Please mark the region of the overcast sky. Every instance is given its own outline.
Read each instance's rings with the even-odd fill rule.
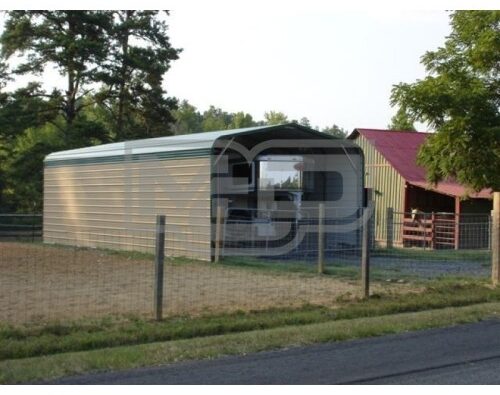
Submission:
[[[185,9],[172,12],[168,19],[171,43],[183,51],[166,76],[165,84],[168,94],[190,102],[201,110],[205,110],[211,104],[229,111],[247,111],[256,119],[262,119],[265,111],[273,110],[285,112],[291,119],[309,118],[313,126],[323,127],[334,123],[350,130],[356,127],[385,128],[394,112],[389,103],[391,86],[401,81],[411,82],[426,75],[419,59],[427,51],[441,46],[450,31],[448,13],[441,11],[317,11],[305,12],[278,10],[266,12],[259,8],[253,11],[200,11]],[[61,85],[60,77],[54,71],[47,71],[42,80],[49,86]],[[23,84],[27,79],[18,80],[15,85]],[[0,16],[0,22],[3,27],[4,16]]]

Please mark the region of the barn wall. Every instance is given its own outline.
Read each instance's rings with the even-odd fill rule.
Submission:
[[[392,207],[395,212],[403,212],[404,197],[405,189],[405,181],[394,169],[390,164],[374,147],[364,136],[358,135],[354,140],[363,150],[365,157],[365,186],[374,190],[373,194],[375,202],[375,239],[378,244],[384,244],[387,237],[387,228],[386,219],[387,208]],[[394,242],[397,243],[401,241],[401,233],[397,225],[394,228]],[[401,219],[401,215],[395,215],[395,223]]]
[[[48,161],[44,171],[44,241],[50,243],[154,252],[154,229],[157,214],[165,214],[167,223],[166,248],[167,255],[182,256],[210,260],[210,157],[180,158],[167,160],[139,161],[77,165],[52,165]]]

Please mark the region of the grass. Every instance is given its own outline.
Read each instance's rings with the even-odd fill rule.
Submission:
[[[438,260],[454,262],[459,261],[489,261],[491,252],[487,250],[458,250],[450,249],[436,250],[416,248],[393,248],[389,249],[381,248],[379,249],[375,249],[372,253],[373,256],[395,256],[404,259],[411,259],[419,261],[433,261]]]
[[[317,274],[317,267],[316,262],[312,261],[307,262],[303,261],[290,260],[286,261],[280,260],[273,260],[250,257],[226,257],[219,262],[223,265],[259,271],[282,272],[310,274],[313,275]],[[350,262],[346,264],[340,261],[333,263],[326,262],[324,274],[351,280],[359,279],[360,275],[360,268],[354,265]],[[379,271],[371,269],[371,273],[374,280],[386,278],[386,275],[380,275]]]
[[[299,273],[310,275],[317,275],[317,266],[315,261],[296,261],[292,260],[286,261],[275,260],[247,257],[227,257],[220,261],[221,264],[233,267],[257,271]],[[343,261],[338,259],[334,262],[326,262],[325,267],[324,274],[341,279],[350,280],[359,280],[361,275],[360,265],[353,264],[353,262]],[[397,279],[407,281],[426,282],[430,279],[417,274],[408,273],[396,268],[387,268],[381,269],[372,266],[370,269],[370,279],[373,281],[386,281],[389,279]],[[454,280],[460,280],[460,277],[455,277]],[[447,278],[453,278],[449,274]]]
[[[480,282],[463,282],[435,281],[422,292],[405,294],[388,294],[374,295],[368,300],[358,299],[353,300],[350,294],[338,299],[339,308],[331,309],[319,306],[304,306],[299,309],[274,309],[265,311],[243,312],[213,316],[187,317],[178,317],[159,322],[151,321],[134,317],[119,317],[90,321],[79,321],[66,323],[56,322],[46,325],[0,326],[0,360],[21,358],[126,345],[185,339],[247,331],[359,318],[443,308],[451,306],[464,306],[487,302],[500,301],[500,288],[493,289]]]
[[[87,372],[123,369],[171,363],[185,360],[213,358],[225,355],[243,354],[280,348],[384,335],[477,321],[489,317],[498,317],[500,312],[500,302],[462,307],[456,307],[413,313],[402,313],[393,315],[333,321],[297,326],[288,326],[277,328],[213,336],[202,337],[164,342],[81,352],[76,352],[39,357],[4,361],[0,362],[0,383],[8,384],[50,379]]]

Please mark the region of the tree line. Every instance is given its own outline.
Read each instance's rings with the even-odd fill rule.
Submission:
[[[279,111],[272,111],[264,112],[264,120],[255,120],[252,115],[243,111],[235,112],[227,112],[220,108],[213,106],[204,111],[200,111],[186,100],[182,100],[173,112],[175,121],[172,127],[173,134],[186,134],[196,132],[202,132],[220,130],[225,130],[259,126],[268,125],[274,125],[288,123],[296,123],[308,127],[313,127],[307,117],[303,117],[298,120],[289,118],[287,115]],[[314,129],[333,136],[341,138],[345,138],[349,134],[347,130],[335,124],[331,126],[322,128],[315,126]]]
[[[202,112],[187,102],[169,96],[164,87],[164,78],[172,63],[182,54],[182,49],[173,47],[169,39],[167,22],[168,12],[123,10],[105,11],[42,11],[7,11],[3,33],[0,37],[1,52],[0,71],[0,212],[40,212],[42,208],[43,182],[43,159],[47,154],[56,151],[112,142],[169,135],[288,122],[288,116],[278,111],[267,111],[264,120],[257,121],[249,114],[243,112],[229,113],[213,106]],[[48,68],[54,68],[63,78],[63,85],[47,90],[39,79]],[[7,91],[8,83],[18,76],[27,76],[30,81],[24,86],[13,91]],[[323,131],[343,137],[348,131],[334,125]],[[310,127],[306,117],[296,121]]]
[[[295,120],[278,111],[267,111],[261,121],[244,112],[228,112],[214,106],[201,111],[188,102],[169,96],[164,86],[164,78],[173,63],[183,52],[170,43],[167,24],[168,12],[123,10],[105,11],[42,11],[6,11],[6,20],[0,40],[1,49],[0,70],[0,212],[40,212],[42,207],[43,175],[43,158],[51,152],[111,142],[187,133],[294,122],[311,127],[307,117]],[[500,190],[500,81],[500,11],[457,11],[450,14],[451,34],[446,38],[444,46],[423,55],[422,61],[427,71],[427,77],[413,83],[399,83],[392,88],[391,104],[398,109],[389,127],[398,130],[414,130],[414,121],[424,122],[436,131],[422,148],[418,160],[427,169],[431,183],[451,176],[474,190],[486,187]],[[47,68],[54,68],[63,78],[60,86],[49,89],[38,80]],[[26,76],[29,82],[14,91],[6,89],[17,76]],[[335,124],[321,131],[344,138],[348,132]]]

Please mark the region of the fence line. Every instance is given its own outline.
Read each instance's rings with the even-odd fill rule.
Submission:
[[[394,212],[388,209],[386,218],[387,234],[387,239],[385,243],[387,246],[398,245],[404,247],[420,247],[426,249],[489,249],[491,238],[491,216],[487,214],[469,214],[408,212]]]
[[[0,214],[0,240],[21,240],[32,239],[30,241],[41,240],[43,228],[42,223],[42,214]]]
[[[299,212],[287,210],[225,210],[221,224],[220,263],[212,263],[174,256],[179,242],[195,245],[199,235],[176,231],[166,219],[164,258],[163,268],[155,257],[154,248],[144,247],[139,253],[135,246],[144,244],[140,240],[155,238],[155,227],[122,229],[112,237],[131,251],[94,248],[106,241],[106,235],[87,232],[79,234],[78,246],[40,243],[41,238],[27,237],[0,237],[0,323],[40,322],[112,315],[139,315],[150,318],[171,317],[181,315],[214,314],[236,311],[301,306],[306,303],[333,307],[339,297],[363,296],[361,264],[363,257],[363,236],[369,247],[372,292],[389,289],[401,292],[411,289],[412,281],[443,277],[490,278],[492,256],[489,248],[431,248],[432,243],[408,245],[398,241],[398,235],[402,235],[404,223],[400,213],[394,213],[389,234],[393,234],[393,245],[381,243],[370,238],[366,241],[366,231],[373,235],[373,214],[362,207],[335,207],[325,204],[323,216],[319,207],[303,207]],[[482,232],[490,232],[491,224],[487,224],[479,217],[470,216],[459,221],[459,231],[471,246],[483,240]],[[42,226],[41,215],[0,215],[0,229]],[[421,217],[421,224],[433,218]]]

